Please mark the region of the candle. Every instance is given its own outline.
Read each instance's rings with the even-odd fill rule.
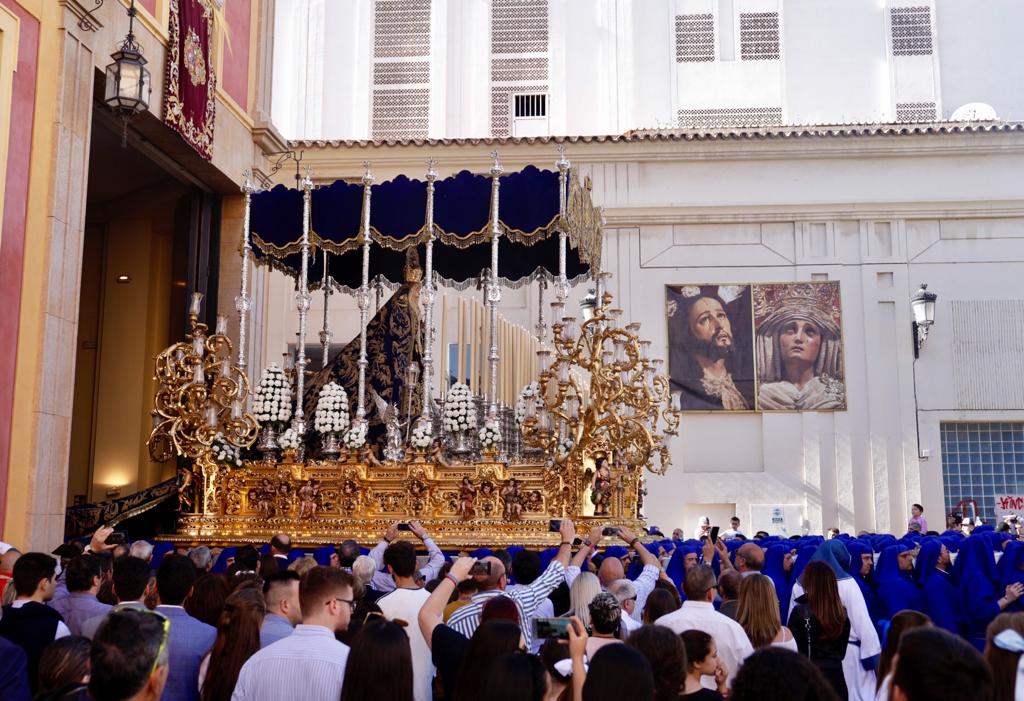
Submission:
[[[441,295],[441,306],[440,351],[442,355],[441,360],[440,367],[442,371],[442,381],[440,385],[443,394],[447,389],[450,375],[450,361],[448,343],[448,315],[447,294]]]
[[[240,399],[236,399],[232,402],[231,409],[231,418],[236,420],[241,418],[243,413],[242,403]]]
[[[218,413],[216,409],[213,405],[209,405],[206,409],[206,420],[209,427],[213,428],[217,426],[218,422]]]
[[[471,332],[471,341],[470,339],[471,350],[468,373],[471,392],[475,397],[478,393],[479,387],[479,376],[480,326],[481,317],[479,305],[475,301],[471,301],[471,312],[470,316],[471,322],[470,328]]]
[[[219,368],[219,372],[222,377],[227,378],[231,375],[231,366],[229,358],[224,358],[221,362]]]
[[[456,374],[457,382],[463,382],[465,377],[465,301],[462,297],[459,297],[458,316],[458,333],[457,356],[457,372]]]
[[[215,333],[218,335],[226,335],[228,326],[228,317],[225,315],[217,315],[216,320]]]
[[[189,309],[189,314],[197,317],[200,313],[201,303],[204,295],[200,292],[194,292],[191,297],[191,301]]]
[[[193,376],[193,382],[196,384],[205,384],[205,375],[203,365],[201,361],[195,365]]]

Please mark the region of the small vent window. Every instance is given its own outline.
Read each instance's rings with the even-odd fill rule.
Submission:
[[[513,115],[515,118],[528,117],[547,117],[546,106],[546,94],[518,94],[514,95],[513,106]]]

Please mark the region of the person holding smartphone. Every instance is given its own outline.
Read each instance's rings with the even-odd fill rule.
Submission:
[[[428,560],[425,566],[417,570],[418,576],[425,582],[429,582],[437,578],[444,565],[444,555],[419,521],[415,520],[408,523],[396,522],[389,526],[383,537],[374,548],[370,551],[369,556],[374,562],[377,570],[371,580],[370,585],[374,590],[384,593],[393,591],[396,587],[395,581],[391,575],[386,569],[384,558],[384,554],[389,545],[399,537],[399,531],[406,530],[412,532],[426,547],[428,555]]]

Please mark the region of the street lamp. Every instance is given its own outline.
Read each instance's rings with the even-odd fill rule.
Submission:
[[[913,316],[912,326],[915,358],[919,357],[920,349],[924,344],[934,320],[937,295],[927,290],[927,283],[922,283],[919,288],[911,298],[911,308]]]
[[[126,148],[128,123],[135,115],[148,109],[152,89],[150,72],[144,65],[148,62],[142,55],[140,46],[136,41],[133,31],[134,19],[137,14],[133,0],[127,11],[129,18],[129,28],[128,33],[121,45],[111,56],[113,62],[106,67],[105,92],[104,102],[123,120],[122,148]]]

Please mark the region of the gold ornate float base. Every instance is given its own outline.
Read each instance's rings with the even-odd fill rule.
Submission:
[[[446,549],[519,545],[538,547],[558,546],[560,535],[549,530],[550,519],[573,518],[580,533],[596,525],[626,526],[641,535],[645,524],[637,517],[638,486],[631,474],[616,475],[605,505],[594,507],[583,475],[567,480],[564,471],[537,463],[507,464],[495,461],[441,464],[416,456],[409,462],[376,466],[351,460],[296,462],[252,462],[239,469],[220,468],[202,477],[201,493],[211,498],[198,500],[200,513],[180,513],[177,534],[167,539],[190,544],[262,543],[278,532],[287,532],[298,545],[336,544],[347,538],[365,545],[374,545],[392,522],[420,520],[439,546]]]

